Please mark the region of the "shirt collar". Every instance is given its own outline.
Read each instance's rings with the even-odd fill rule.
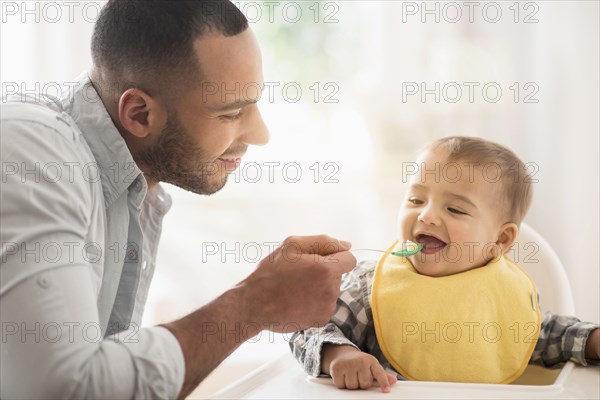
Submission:
[[[67,97],[61,99],[63,109],[71,116],[78,126],[90,148],[101,174],[101,180],[106,208],[108,207],[132,185],[140,181],[144,181],[143,174],[135,162],[124,140],[114,124],[103,103],[98,93],[91,82],[88,72],[84,72],[77,79],[77,83],[73,92]],[[152,205],[165,212],[171,207],[171,197],[158,185],[147,193],[147,185],[143,182],[143,193],[140,197],[140,203],[146,196]]]

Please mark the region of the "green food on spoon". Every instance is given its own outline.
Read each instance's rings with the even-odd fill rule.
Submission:
[[[423,243],[415,243],[409,240],[407,240],[405,244],[407,244],[405,248],[401,250],[393,252],[391,252],[392,255],[402,257],[406,257],[414,255],[418,253],[422,250],[424,246]]]

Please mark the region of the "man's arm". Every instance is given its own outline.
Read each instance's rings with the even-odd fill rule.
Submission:
[[[0,398],[171,398],[177,395],[183,382],[184,362],[177,340],[168,330],[159,327],[126,331],[104,339],[97,305],[98,271],[83,248],[91,244],[107,253],[102,243],[90,242],[93,229],[93,186],[83,174],[83,166],[90,162],[80,137],[50,112],[39,108],[32,113],[33,122],[2,108],[0,144],[0,160],[4,166],[13,166],[12,172],[4,175],[0,195],[0,319],[2,330],[0,358]]]
[[[140,329],[136,326],[109,337],[102,337],[93,285],[88,267],[75,265],[51,269],[41,272],[22,282],[0,298],[0,319],[2,327],[2,337],[0,363],[1,398],[8,398],[174,398],[182,386],[184,372],[184,361],[176,340],[168,330],[158,327]]]
[[[342,274],[352,269],[357,260],[347,251],[351,246],[326,236],[294,237],[286,239],[282,245],[260,263],[256,271],[239,284],[212,302],[180,320],[165,325],[177,338],[184,354],[186,370],[184,382],[179,398],[185,398],[215,368],[242,343],[265,329],[277,332],[291,332],[310,327],[324,325],[334,311]]]

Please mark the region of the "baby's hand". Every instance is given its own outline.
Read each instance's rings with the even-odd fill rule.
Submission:
[[[390,386],[397,381],[395,376],[386,372],[375,357],[367,353],[362,352],[350,346],[343,346],[328,344],[324,346],[322,355],[323,371],[332,376],[335,386],[341,389],[367,389],[372,386],[374,380],[378,382],[382,392],[386,393],[390,391]]]

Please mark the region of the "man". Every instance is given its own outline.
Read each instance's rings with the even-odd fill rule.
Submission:
[[[185,397],[226,357],[243,342],[267,328],[280,333],[325,324],[333,312],[342,274],[356,265],[348,243],[324,236],[290,238],[260,263],[253,274],[209,304],[179,320],[157,327],[139,328],[152,274],[162,219],[171,201],[158,182],[168,182],[202,195],[219,191],[250,145],[265,145],[269,136],[256,104],[263,84],[260,50],[243,14],[230,1],[109,0],[98,19],[92,39],[93,68],[82,76],[72,94],[49,105],[19,97],[3,101],[1,123],[1,158],[2,164],[1,219],[0,316],[2,323],[0,398],[124,398]]]

